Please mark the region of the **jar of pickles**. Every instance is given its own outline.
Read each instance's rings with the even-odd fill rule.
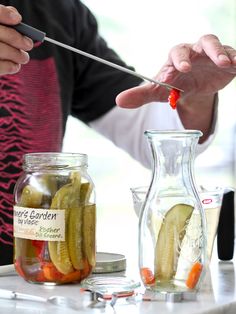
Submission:
[[[72,282],[79,282],[90,274],[96,262],[96,246],[95,242],[96,216],[95,194],[94,185],[87,171],[87,155],[70,153],[33,153],[24,155],[23,164],[24,172],[15,185],[14,226],[14,262],[16,270],[25,280],[35,283],[43,283],[60,284]]]

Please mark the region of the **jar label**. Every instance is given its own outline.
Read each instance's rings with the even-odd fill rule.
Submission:
[[[14,237],[34,240],[53,241],[65,241],[65,210],[61,210],[30,208],[26,207],[14,206]]]

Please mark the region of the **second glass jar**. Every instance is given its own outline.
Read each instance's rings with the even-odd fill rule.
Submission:
[[[198,140],[202,133],[196,130],[176,131],[162,131],[150,130],[145,132],[150,145],[153,159],[153,170],[151,183],[140,215],[139,232],[139,264],[141,277],[146,288],[161,293],[171,293],[196,292],[199,288],[205,271],[206,251],[206,221],[202,206],[195,185],[193,168],[193,164],[195,155],[195,150]]]

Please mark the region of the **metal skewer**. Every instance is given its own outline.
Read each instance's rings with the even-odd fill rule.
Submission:
[[[44,40],[50,42],[54,44],[62,47],[89,58],[99,62],[107,65],[114,68],[132,75],[138,77],[142,79],[150,82],[156,84],[163,86],[169,89],[175,89],[180,91],[182,92],[184,91],[180,89],[169,84],[164,83],[145,76],[129,69],[114,63],[101,58],[81,50],[65,44],[57,41],[53,39],[49,38],[45,36]]]
[[[145,80],[158,85],[163,86],[170,90],[174,89],[178,90],[182,92],[184,91],[181,89],[166,83],[161,82],[145,76],[129,69],[106,60],[81,50],[65,44],[53,39],[47,37],[45,33],[24,23],[19,23],[21,24],[11,26],[22,34],[31,38],[32,40],[37,41],[43,42],[44,40],[79,54],[114,68]]]

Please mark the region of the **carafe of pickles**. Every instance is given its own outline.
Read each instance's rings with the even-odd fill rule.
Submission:
[[[15,188],[14,225],[14,264],[19,275],[29,282],[40,283],[60,284],[74,282],[79,282],[90,274],[95,264],[96,258],[95,254],[96,250],[95,236],[96,220],[95,189],[91,178],[87,172],[87,155],[70,153],[32,153],[24,155],[23,166],[24,172],[17,182]]]
[[[140,275],[146,288],[161,293],[177,293],[196,292],[199,288],[205,270],[206,248],[206,221],[202,206],[195,185],[193,173],[193,165],[195,154],[195,148],[199,138],[203,134],[199,131],[194,130],[178,131],[161,131],[151,130],[144,132],[150,145],[153,159],[152,180],[145,200],[141,211],[139,225],[139,261]]]

